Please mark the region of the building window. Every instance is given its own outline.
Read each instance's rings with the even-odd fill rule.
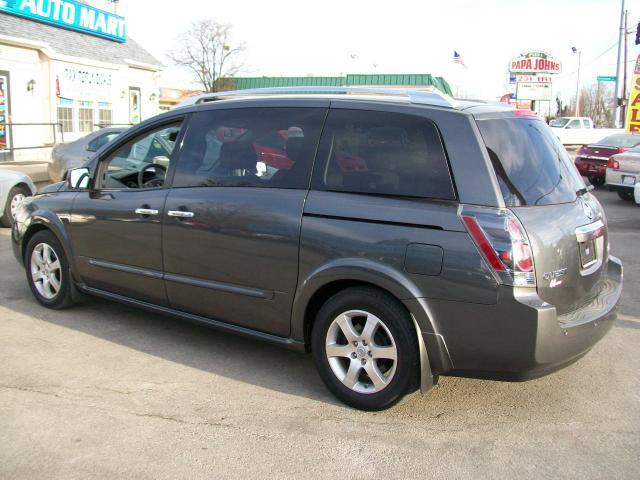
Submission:
[[[72,107],[66,107],[58,106],[57,109],[57,123],[61,124],[62,132],[67,133],[73,132],[73,111]]]
[[[79,131],[84,132],[91,132],[93,129],[93,125],[94,113],[93,108],[89,108],[81,107],[79,110]]]
[[[104,127],[108,127],[112,125],[112,110],[110,109],[102,109],[102,108],[98,110],[98,123],[101,128]]]

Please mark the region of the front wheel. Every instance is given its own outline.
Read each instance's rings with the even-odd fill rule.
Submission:
[[[312,348],[316,365],[321,377],[331,392],[346,404],[362,410],[380,410],[390,407],[417,388],[419,376],[419,353],[416,332],[408,312],[398,301],[384,292],[368,287],[353,287],[337,293],[326,302],[317,315],[312,332]]]
[[[30,240],[26,248],[25,267],[27,280],[33,294],[39,303],[46,307],[54,309],[63,309],[69,307],[72,303],[69,266],[62,246],[54,234],[46,229],[35,234]]]

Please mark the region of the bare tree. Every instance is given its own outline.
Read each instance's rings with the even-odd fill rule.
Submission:
[[[191,71],[206,92],[214,92],[230,87],[228,80],[239,72],[240,66],[236,61],[238,56],[244,49],[244,44],[241,43],[235,46],[230,46],[230,37],[231,25],[219,23],[211,19],[206,19],[194,22],[180,35],[177,48],[169,52],[168,56],[176,65],[185,67]]]
[[[580,112],[581,116],[585,116],[591,118],[596,127],[610,127],[613,123],[611,114],[614,100],[613,90],[604,83],[599,82],[582,88],[580,94]],[[570,107],[567,109],[573,114],[575,114],[575,96],[571,101]]]

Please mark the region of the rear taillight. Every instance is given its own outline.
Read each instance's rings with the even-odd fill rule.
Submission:
[[[468,232],[480,252],[491,268],[499,283],[507,285],[536,287],[536,283],[534,263],[531,246],[524,228],[516,216],[510,210],[485,207],[469,206],[465,205],[460,207],[459,215]]]
[[[610,157],[607,163],[607,168],[615,169],[615,170],[619,169],[619,162],[612,157]]]

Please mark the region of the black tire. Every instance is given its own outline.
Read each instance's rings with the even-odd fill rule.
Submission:
[[[31,194],[25,188],[18,186],[14,186],[9,192],[2,217],[0,220],[0,223],[2,226],[10,228],[14,224],[14,219],[11,212],[11,205],[14,198],[19,195],[28,196]]]
[[[629,201],[634,200],[634,196],[633,192],[625,191],[617,191],[617,193],[620,199],[627,201]]]
[[[602,177],[590,177],[589,179],[590,183],[594,186],[600,186],[604,185],[605,179]]]
[[[374,411],[386,409],[394,405],[407,394],[416,390],[419,384],[420,367],[419,356],[419,348],[414,325],[408,312],[396,299],[381,290],[365,286],[349,288],[339,292],[326,301],[316,316],[311,335],[312,350],[317,368],[322,379],[328,388],[335,396],[348,405],[361,410]],[[382,321],[395,342],[397,358],[393,375],[386,386],[374,393],[360,393],[347,386],[336,376],[329,362],[326,347],[327,336],[333,322],[339,315],[352,310],[361,310],[372,314]],[[351,362],[348,357],[344,361]],[[345,346],[351,346],[349,341]]]
[[[34,296],[39,303],[48,308],[55,309],[64,309],[69,307],[73,304],[71,292],[71,278],[68,261],[63,248],[56,236],[50,230],[43,230],[36,233],[29,241],[26,249],[25,262],[25,268],[27,280],[30,288]],[[43,244],[48,245],[53,251],[60,264],[59,273],[59,288],[55,294],[49,299],[39,291],[32,273],[32,258],[35,248]]]

